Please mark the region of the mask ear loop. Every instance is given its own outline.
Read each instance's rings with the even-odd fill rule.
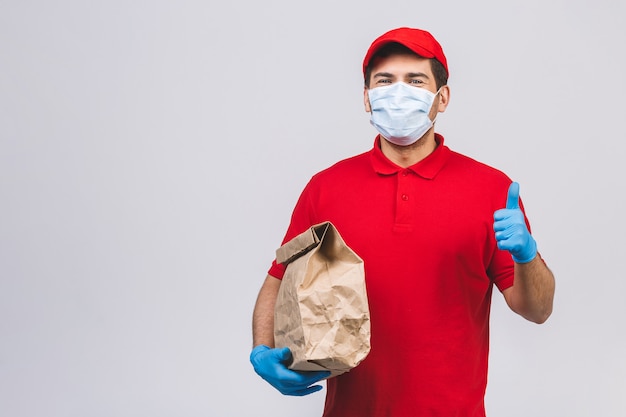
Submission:
[[[443,86],[441,86],[437,91],[434,96],[433,101],[431,105],[431,110],[430,108],[429,113],[432,109],[432,105],[434,104],[434,101],[439,94]],[[438,111],[435,115],[435,116],[431,123],[432,123],[432,126],[434,126],[437,119],[438,113]]]

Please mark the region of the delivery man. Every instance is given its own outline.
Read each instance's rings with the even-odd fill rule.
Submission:
[[[334,224],[346,243],[363,259],[371,318],[371,351],[364,361],[348,373],[328,379],[324,417],[485,416],[484,399],[487,380],[490,302],[494,286],[501,292],[512,311],[533,322],[544,323],[552,312],[555,278],[539,254],[519,197],[519,186],[500,171],[449,149],[434,128],[436,116],[446,110],[450,100],[448,63],[439,42],[427,31],[402,27],[383,34],[372,43],[363,60],[365,110],[371,114],[371,122],[378,132],[371,150],[340,162],[312,177],[297,202],[283,243],[324,220]],[[327,372],[298,372],[287,369],[291,356],[289,348],[274,348],[273,310],[285,267],[274,261],[259,293],[253,316],[253,348],[250,358],[256,372],[285,395],[306,395],[323,388],[316,383],[329,376]]]

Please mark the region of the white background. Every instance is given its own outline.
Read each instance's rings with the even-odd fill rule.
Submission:
[[[372,40],[392,27],[407,26],[426,28],[443,44],[450,65],[451,104],[436,125],[450,147],[502,170],[518,182],[539,248],[558,279],[554,316],[543,326],[532,325],[508,310],[498,292],[494,295],[490,376],[486,401],[489,416],[626,416],[625,188],[625,6],[623,1],[344,1],[176,1],[1,1],[0,6],[0,416],[110,416],[320,417],[323,393],[304,398],[283,397],[255,374],[249,363],[251,314],[256,295],[285,230],[299,192],[312,174],[341,159],[370,149],[375,133],[363,109],[361,61]]]

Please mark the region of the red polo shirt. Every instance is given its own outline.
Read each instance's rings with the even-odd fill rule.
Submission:
[[[367,358],[350,372],[329,380],[324,417],[484,416],[484,396],[486,388],[490,305],[493,283],[501,290],[513,285],[513,262],[509,253],[497,249],[493,228],[493,212],[505,206],[510,179],[502,172],[446,148],[442,135],[436,135],[438,146],[427,158],[406,169],[396,165],[384,156],[377,141],[371,151],[342,161],[315,175],[304,189],[295,207],[284,243],[315,224],[331,220],[349,246],[363,259],[371,317],[371,351]],[[274,262],[268,273],[281,279],[285,267]]]

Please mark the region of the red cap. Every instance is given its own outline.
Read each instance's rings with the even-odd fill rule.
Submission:
[[[429,32],[419,29],[403,27],[388,31],[373,41],[363,61],[363,71],[364,75],[368,64],[373,55],[383,46],[389,43],[396,42],[405,46],[420,56],[426,58],[435,58],[442,64],[449,76],[447,61],[442,48],[438,42]]]

